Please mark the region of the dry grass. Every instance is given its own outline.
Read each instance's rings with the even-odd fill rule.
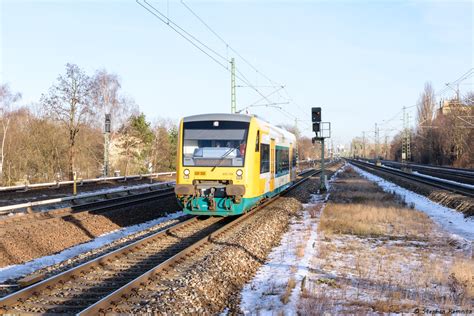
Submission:
[[[456,308],[472,306],[474,302],[474,262],[470,254],[451,241],[449,236],[440,230],[425,213],[408,208],[403,198],[383,191],[372,183],[359,177],[353,170],[347,170],[333,183],[330,200],[319,217],[318,255],[312,258],[311,264],[314,271],[309,274],[307,285],[303,290],[298,306],[300,314],[317,315],[325,312],[347,314],[390,313],[404,312],[411,313],[421,306],[437,306],[445,308]]]
[[[319,214],[320,215],[323,204],[315,204],[308,208],[308,212],[309,212],[311,218],[317,218]]]
[[[453,287],[457,287],[455,290],[459,292],[459,294],[466,298],[474,299],[474,260],[470,259],[460,258],[456,258],[450,270],[450,275],[448,279],[448,284],[454,289]]]
[[[361,236],[395,236],[421,239],[430,234],[432,223],[428,216],[422,212],[394,207],[382,207],[368,206],[360,204],[349,204],[329,203],[323,212],[320,222],[319,228],[327,233],[350,234]]]
[[[291,294],[296,285],[296,281],[294,277],[291,277],[288,281],[287,286],[286,284],[285,292],[281,295],[280,299],[282,303],[286,305],[289,301]]]
[[[304,256],[305,252],[305,245],[303,244],[299,244],[297,247],[296,251],[296,255],[298,258],[302,258]]]

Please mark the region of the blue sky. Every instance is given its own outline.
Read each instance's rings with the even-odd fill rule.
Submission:
[[[393,117],[402,107],[416,103],[426,81],[431,81],[436,91],[444,89],[446,83],[454,80],[473,67],[473,2],[449,1],[189,1],[188,5],[243,56],[274,81],[286,85],[286,91],[271,98],[273,102],[283,102],[288,93],[295,102],[283,106],[283,112],[275,108],[253,108],[251,112],[264,117],[274,123],[294,123],[295,115],[299,120],[298,125],[306,135],[310,135],[310,106],[323,106],[323,121],[331,121],[335,143],[348,143],[351,138],[374,128],[374,124]],[[9,83],[14,90],[22,92],[24,102],[36,101],[64,70],[66,62],[76,63],[91,75],[96,69],[104,68],[119,75],[125,92],[134,99],[150,120],[161,117],[176,120],[183,116],[201,113],[230,111],[230,74],[183,39],[133,1],[21,1],[1,0],[0,82]],[[224,56],[235,56],[214,36],[178,1],[149,1],[178,24]],[[237,107],[241,108],[258,100],[260,96],[248,88],[237,88]],[[237,68],[255,85],[269,85],[267,81],[237,58]],[[471,77],[461,89],[473,89]],[[390,127],[401,127],[400,120],[393,120]],[[260,88],[263,94],[272,93],[272,88]]]

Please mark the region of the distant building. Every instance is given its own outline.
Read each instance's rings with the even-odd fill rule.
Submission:
[[[439,110],[439,114],[446,115],[453,112],[454,110],[457,115],[468,115],[472,114],[474,108],[472,106],[461,103],[457,100],[443,100],[442,102],[441,100],[441,105]]]

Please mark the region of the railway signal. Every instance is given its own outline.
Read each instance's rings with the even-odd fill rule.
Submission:
[[[320,192],[323,192],[327,190],[325,182],[326,182],[325,176],[325,172],[324,167],[325,169],[324,152],[324,142],[325,138],[330,138],[330,122],[322,122],[322,111],[321,107],[312,107],[312,123],[313,131],[317,136],[312,138],[313,145],[317,141],[321,141],[321,167],[320,188]]]
[[[104,178],[108,176],[109,172],[109,150],[111,126],[111,114],[105,114],[104,131],[104,159],[103,172],[103,176]]]

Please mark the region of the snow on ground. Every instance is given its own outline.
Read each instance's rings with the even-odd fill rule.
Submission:
[[[123,185],[110,188],[104,188],[96,190],[92,190],[80,193],[75,196],[69,195],[61,197],[63,198],[71,198],[78,199],[90,197],[93,197],[97,195],[106,194],[116,193],[129,190],[135,190],[158,187],[162,186],[165,187],[168,185],[174,185],[175,181],[169,181],[167,182],[163,182],[148,184],[150,183],[143,184],[139,184]],[[14,201],[19,201],[19,205],[24,203],[25,199],[20,196],[16,199],[8,198],[9,205],[14,205],[9,202]],[[42,197],[48,198],[49,195],[43,194],[37,198]],[[39,199],[32,201],[35,202],[45,200],[43,199]],[[61,198],[53,198],[54,201]],[[78,186],[79,191],[81,186]]]
[[[304,205],[303,216],[292,221],[288,231],[284,235],[279,246],[273,249],[268,258],[268,262],[261,267],[252,281],[246,284],[241,293],[241,310],[247,315],[273,315],[276,310],[286,315],[293,315],[297,313],[297,306],[301,292],[302,283],[306,281],[310,272],[310,262],[316,254],[316,242],[318,237],[317,228],[319,217],[329,196],[330,195],[313,195],[309,203]],[[283,302],[286,290],[290,282],[294,284],[289,295],[287,304]],[[334,178],[346,168],[344,167],[336,171],[326,185],[329,189]],[[314,208],[318,209],[317,214],[310,212]]]
[[[426,213],[428,215],[439,225],[449,232],[456,234],[470,241],[474,241],[474,218],[465,218],[462,213],[450,208],[443,206],[432,201],[426,197],[415,193],[379,177],[354,166],[351,167],[365,178],[378,184],[385,192],[392,192],[403,197],[408,204],[413,204],[415,208]]]
[[[453,184],[470,189],[474,189],[474,185],[467,184],[441,178],[435,177],[428,175],[416,171],[412,172],[412,173],[425,178],[432,179],[443,182],[451,184]]]
[[[458,238],[464,240],[455,234],[447,234],[438,227],[427,235],[419,235],[420,239],[375,237],[367,236],[363,237],[347,234],[330,234],[318,228],[321,213],[326,204],[328,196],[314,195],[310,203],[304,206],[303,215],[292,222],[287,233],[283,237],[280,245],[273,249],[266,264],[262,265],[255,276],[242,290],[240,308],[245,315],[276,315],[313,314],[366,314],[414,312],[416,307],[427,308],[432,310],[445,306],[463,306],[468,302],[452,290],[453,283],[447,278],[451,275],[454,262],[470,262],[473,253],[450,245],[449,240]],[[425,212],[443,227],[472,240],[474,226],[472,220],[465,220],[460,213],[432,202],[424,197],[413,193],[351,166],[355,170],[370,181],[374,181],[386,191],[404,196],[407,203],[413,203],[415,207]],[[444,220],[452,221],[448,226],[441,225]],[[312,211],[316,206],[320,211],[315,215]],[[337,174],[348,168],[348,163]],[[336,175],[329,182],[330,186]],[[303,246],[304,252],[299,251]]]
[[[296,314],[296,305],[300,292],[300,286],[298,286],[308,274],[309,261],[314,255],[315,248],[313,247],[317,237],[317,221],[311,218],[308,209],[310,207],[324,202],[321,196],[313,195],[311,202],[305,206],[302,218],[295,219],[291,224],[287,233],[285,233],[279,246],[273,249],[269,256],[268,262],[260,268],[252,281],[246,284],[241,294],[241,310],[246,314],[272,315],[275,310],[281,311],[288,315]],[[295,281],[296,286],[292,289],[288,304],[282,303],[282,297],[291,278]],[[300,257],[297,250],[302,243],[304,247],[304,255]],[[304,235],[309,233],[309,237]]]
[[[28,274],[45,267],[59,263],[91,250],[96,249],[104,245],[137,232],[147,229],[155,225],[184,216],[184,212],[177,212],[160,218],[143,223],[127,227],[101,235],[89,242],[74,246],[54,255],[45,256],[22,264],[8,266],[6,267],[0,268],[0,283],[10,279],[21,277]]]

